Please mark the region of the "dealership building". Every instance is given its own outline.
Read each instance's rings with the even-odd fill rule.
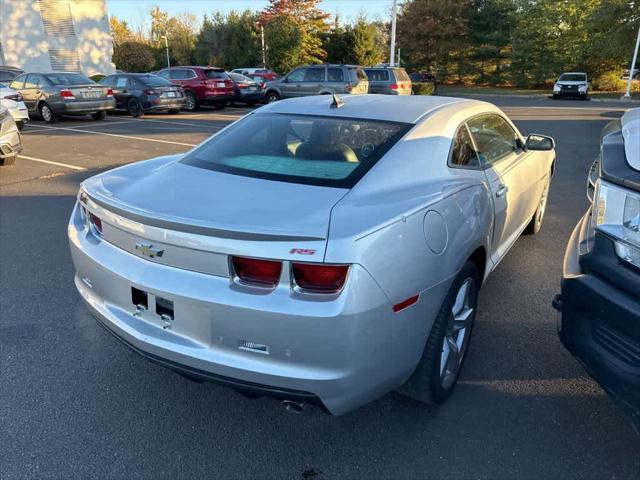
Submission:
[[[88,76],[96,74],[108,74],[116,72],[112,62],[113,46],[105,0],[0,0],[0,64],[18,67],[26,71],[58,71],[81,72]]]

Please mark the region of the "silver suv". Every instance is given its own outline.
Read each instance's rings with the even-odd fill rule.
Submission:
[[[325,65],[310,65],[296,68],[280,79],[267,83],[265,99],[269,104],[281,99],[315,95],[339,93],[344,94],[368,94],[369,86],[367,76],[363,68],[359,66],[335,64],[327,64]]]
[[[412,83],[410,78],[404,68],[394,67],[371,67],[365,69],[369,82],[369,93],[376,94],[403,95],[412,95]]]

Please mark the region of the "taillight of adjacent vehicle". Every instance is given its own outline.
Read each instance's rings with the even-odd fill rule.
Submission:
[[[392,84],[388,87],[392,90],[397,90],[399,89],[399,85],[397,84]]]
[[[65,99],[75,99],[75,97],[72,91],[68,89],[62,89],[60,92],[60,96]]]
[[[349,269],[349,265],[332,265],[304,263],[292,263],[292,276],[295,283],[302,290],[315,293],[336,293],[341,290],[345,283]]]
[[[89,212],[89,220],[96,233],[98,233],[101,237],[103,233],[102,224],[102,223],[101,219],[93,213]]]
[[[282,262],[278,261],[233,256],[231,263],[235,274],[240,281],[246,284],[273,288],[278,284],[281,274],[282,266]]]
[[[113,97],[113,90],[110,88],[108,88],[106,93],[107,97]]]

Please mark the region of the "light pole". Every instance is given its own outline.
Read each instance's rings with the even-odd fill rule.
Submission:
[[[168,39],[166,35],[163,35],[159,38],[164,39],[165,45],[166,54],[167,62],[167,68],[170,68],[170,59],[169,54]]]
[[[626,92],[623,98],[626,99],[630,99],[630,92],[633,79],[638,52],[640,44],[640,26],[639,28],[635,48],[632,60],[631,69],[630,69]]]
[[[260,25],[261,33],[261,40],[262,56],[262,60],[263,68],[266,68],[266,57],[265,46],[264,25],[262,24]]]
[[[390,48],[390,66],[394,67],[395,63],[395,48],[396,26],[397,2],[397,0],[393,0],[392,13],[391,37]]]

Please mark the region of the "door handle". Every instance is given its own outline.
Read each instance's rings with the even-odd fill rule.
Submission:
[[[498,189],[496,192],[496,197],[500,198],[505,196],[509,190],[507,186],[501,183],[500,185],[499,183]]]

